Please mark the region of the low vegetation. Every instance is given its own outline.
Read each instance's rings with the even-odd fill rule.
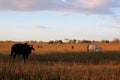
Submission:
[[[118,52],[108,52],[101,54],[100,53],[96,54],[91,54],[83,52],[74,53],[70,52],[72,53],[56,53],[38,54],[32,54],[27,62],[28,63],[24,63],[22,59],[22,56],[14,60],[10,59],[8,54],[0,54],[0,79],[3,80],[41,80],[119,80],[120,78],[120,53]]]
[[[9,57],[10,53],[10,49],[14,42],[9,42],[11,43],[0,43],[0,80],[120,80],[120,47],[119,49],[120,45],[119,43],[103,43],[105,44],[99,43],[99,45],[103,47],[104,52],[102,54],[100,53],[87,53],[86,51],[86,47],[87,43],[75,44],[77,43],[71,44],[72,43],[66,44],[56,44],[38,43],[34,43],[35,51],[30,55],[28,60],[25,64],[22,58],[22,56],[18,57],[17,56],[15,60]],[[42,48],[37,48],[38,45],[42,45]],[[71,49],[71,46],[74,46],[74,49]],[[33,43],[29,43],[29,44],[33,44]]]

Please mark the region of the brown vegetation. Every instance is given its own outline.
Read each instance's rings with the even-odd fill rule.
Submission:
[[[40,42],[36,43],[27,43],[30,44],[34,45],[35,49],[36,50],[32,53],[43,53],[58,52],[86,52],[87,51],[86,47],[87,49],[87,45],[90,43],[62,43],[64,44],[55,43],[51,44],[42,42],[38,43]],[[120,43],[93,43],[96,44],[102,47],[102,48],[104,52],[113,51],[120,51]],[[14,43],[15,45],[15,42],[0,42],[0,52],[3,53],[10,53],[11,47]],[[38,48],[38,46],[42,46],[42,48]],[[74,46],[74,49],[71,49],[72,46]]]
[[[32,42],[27,44],[33,44],[36,50],[32,52],[34,53],[29,57],[29,61],[25,64],[22,60],[21,57],[14,60],[10,59],[9,54],[10,54],[11,46],[16,43],[14,42],[1,42],[0,45],[0,80],[120,80],[120,52],[120,43],[94,43],[98,45],[99,45],[103,48],[104,54],[96,53],[98,54],[90,54],[86,52],[86,46],[90,43],[61,43],[63,44],[56,43],[52,44],[44,43],[40,43]],[[42,48],[38,48],[38,44],[40,46],[42,46]],[[74,48],[70,48],[73,46],[74,46]]]

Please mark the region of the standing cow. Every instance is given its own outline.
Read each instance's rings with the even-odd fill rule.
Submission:
[[[87,46],[87,50],[89,53],[94,52],[92,53],[101,52],[101,54],[103,50],[102,49],[100,46],[94,44],[90,44]]]
[[[17,43],[19,44],[14,44],[11,48],[11,52],[10,56],[14,58],[15,58],[17,54],[19,56],[22,55],[23,56],[24,62],[28,59],[28,57],[32,50],[35,50],[32,45],[28,45],[27,43],[23,44]]]

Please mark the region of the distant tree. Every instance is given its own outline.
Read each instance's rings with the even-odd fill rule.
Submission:
[[[29,43],[31,41],[24,41],[25,43]]]
[[[38,41],[39,43],[43,43],[43,41]]]
[[[32,40],[29,42],[36,43],[38,42],[36,40]]]
[[[76,42],[81,43],[81,41],[79,40]]]
[[[119,38],[113,38],[115,39],[111,42],[118,43],[120,42]]]
[[[75,39],[71,40],[69,40],[69,43],[76,43],[78,41]]]
[[[94,39],[92,42],[96,42]]]
[[[82,40],[81,43],[91,43],[91,41],[89,40]]]
[[[58,43],[62,44],[64,42],[61,40],[56,40],[54,41],[52,40],[48,42],[49,44]]]
[[[56,43],[58,43],[62,44],[64,42],[61,40],[57,40]]]
[[[99,42],[103,43],[109,43],[111,41],[107,40],[103,40]]]
[[[64,38],[65,43],[66,42],[69,42],[69,39],[68,38]]]
[[[78,41],[75,39],[73,39],[72,42],[75,43]]]
[[[9,43],[10,42],[16,42],[11,40],[6,40],[5,42]]]
[[[52,40],[47,43],[51,44],[56,43]]]

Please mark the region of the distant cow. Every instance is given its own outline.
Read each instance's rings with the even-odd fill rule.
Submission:
[[[10,56],[14,58],[15,58],[17,54],[19,56],[22,55],[23,56],[24,62],[28,59],[28,57],[32,50],[35,50],[32,45],[28,45],[27,43],[23,44],[19,43],[18,44],[14,44],[11,48],[11,52]]]
[[[43,47],[38,45],[38,46],[36,47],[41,48]]]
[[[87,46],[87,50],[89,53],[93,52],[94,53],[98,52],[102,52],[102,48],[99,46],[94,44],[90,44]]]
[[[71,49],[74,49],[74,46],[71,46]]]

